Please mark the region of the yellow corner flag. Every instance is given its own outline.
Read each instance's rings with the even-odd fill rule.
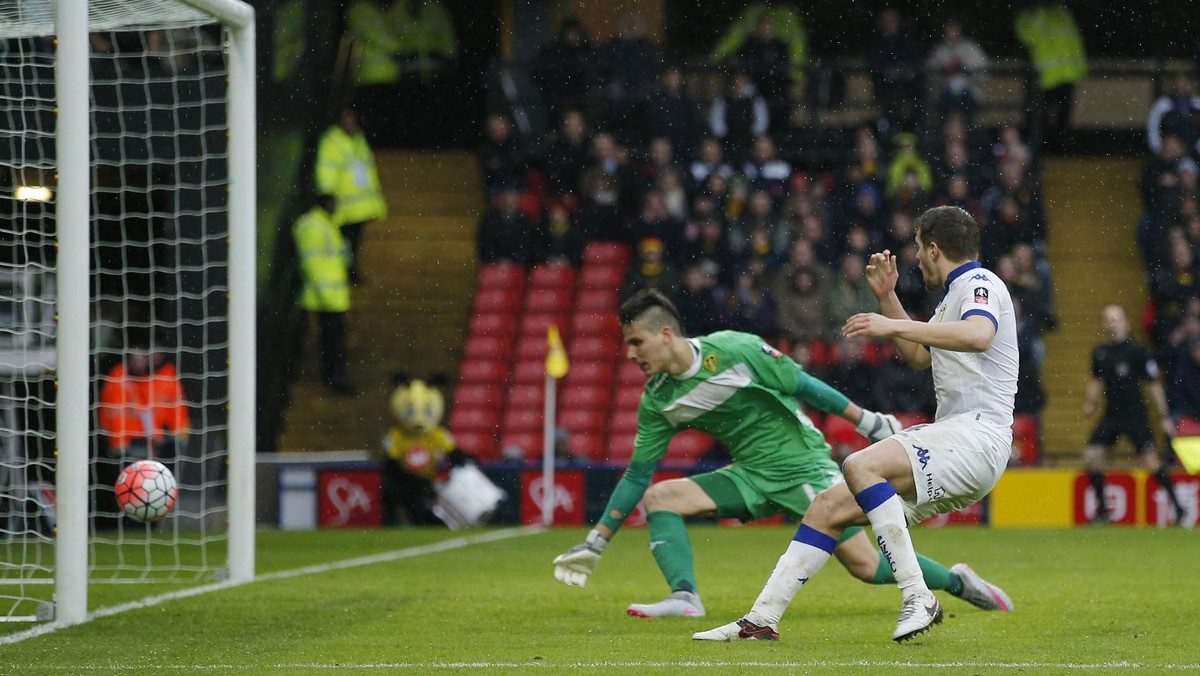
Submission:
[[[545,365],[546,372],[556,379],[560,379],[569,371],[569,361],[558,329],[555,324],[549,324],[547,333],[548,349]]]
[[[1200,473],[1200,437],[1178,437],[1173,440],[1172,445],[1175,452],[1181,463],[1190,475]]]

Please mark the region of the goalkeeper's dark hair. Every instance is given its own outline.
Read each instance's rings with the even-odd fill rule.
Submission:
[[[636,321],[655,327],[662,326],[669,326],[678,336],[685,336],[683,322],[679,312],[669,298],[659,290],[652,288],[643,288],[620,305],[619,318],[621,325],[628,325]]]
[[[977,259],[979,252],[980,233],[977,222],[969,213],[957,206],[941,206],[927,210],[914,221],[914,229],[925,245],[936,242],[941,250],[951,261],[964,261]]]

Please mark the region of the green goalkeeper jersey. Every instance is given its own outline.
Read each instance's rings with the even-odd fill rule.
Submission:
[[[683,429],[698,429],[725,443],[739,470],[769,485],[791,484],[839,474],[837,466],[830,457],[831,450],[823,435],[800,409],[796,396],[802,397],[826,412],[840,413],[849,400],[805,372],[798,364],[754,335],[733,331],[722,331],[690,340],[695,356],[692,366],[680,377],[661,372],[648,379],[639,405],[638,426],[630,465],[610,499],[601,522],[616,531],[647,488],[655,466],[666,454],[670,439]]]

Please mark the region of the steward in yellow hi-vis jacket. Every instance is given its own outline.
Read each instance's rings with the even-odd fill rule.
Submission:
[[[318,143],[315,166],[315,183],[317,192],[334,196],[337,201],[336,221],[340,226],[353,254],[349,275],[351,283],[359,280],[358,256],[365,226],[369,221],[387,216],[387,206],[383,197],[373,154],[354,111],[347,109],[342,111],[338,123],[330,126],[322,135]]]
[[[319,358],[321,377],[326,384],[341,394],[353,394],[355,389],[346,372],[345,338],[346,334],[346,314],[350,305],[350,293],[348,279],[349,251],[334,218],[336,200],[332,196],[324,195],[317,198],[317,205],[301,216],[292,226],[303,284],[299,304],[314,317],[319,329]]]

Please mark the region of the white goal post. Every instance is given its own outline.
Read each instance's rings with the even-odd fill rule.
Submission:
[[[176,354],[205,366],[190,374],[180,371],[202,395],[191,445],[200,448],[186,470],[199,478],[192,487],[194,523],[222,522],[223,534],[204,540],[201,565],[189,568],[189,574],[225,575],[232,583],[252,580],[255,568],[256,93],[254,10],[239,0],[0,0],[0,54],[9,56],[20,40],[53,38],[53,48],[29,57],[23,52],[5,62],[0,77],[39,77],[39,64],[26,61],[53,58],[53,81],[15,86],[0,81],[3,92],[18,92],[12,99],[0,94],[0,116],[10,115],[0,128],[0,171],[11,172],[11,195],[0,181],[0,227],[6,240],[0,247],[29,247],[27,236],[37,227],[23,223],[24,218],[50,233],[57,249],[49,264],[32,271],[46,280],[41,298],[32,296],[23,284],[0,288],[0,305],[22,308],[37,302],[55,307],[37,308],[39,317],[58,317],[47,329],[0,326],[0,368],[5,384],[22,368],[50,373],[54,395],[20,409],[27,418],[35,407],[53,411],[51,430],[40,434],[52,446],[53,457],[35,471],[55,476],[51,499],[30,497],[30,473],[20,463],[10,441],[33,435],[29,423],[0,422],[0,505],[20,504],[23,500],[53,514],[53,564],[23,552],[39,552],[48,535],[23,525],[25,516],[14,507],[0,506],[0,547],[30,557],[28,562],[12,555],[0,566],[0,583],[23,591],[1,593],[0,621],[54,618],[61,625],[77,624],[88,619],[88,584],[97,569],[95,495],[100,487],[90,473],[95,435],[97,376],[94,337],[100,331],[201,335],[219,345],[177,343]],[[219,130],[209,126],[204,105],[179,104],[179,110],[158,111],[152,95],[141,111],[99,110],[93,70],[96,40],[108,35],[172,35],[220,25],[218,45],[188,45],[203,56],[220,53],[223,106]],[[96,262],[103,254],[94,240],[99,199],[118,204],[134,213],[129,218],[164,224],[176,217],[193,221],[188,232],[148,233],[141,251],[150,262],[129,261],[123,248],[120,270],[150,279],[148,291],[128,291],[147,308],[148,318],[98,319],[97,304],[126,300],[97,291]],[[147,147],[175,144],[168,174],[199,174],[197,188],[149,177],[137,204],[124,193],[95,185],[98,175],[160,172],[152,149],[148,157],[108,163],[98,150],[104,144],[122,147],[126,116],[152,119],[137,141]],[[180,546],[196,544],[179,517],[167,525],[126,528],[105,541],[116,552],[112,571],[130,572],[131,581],[153,581],[152,549],[163,543],[173,547],[177,569]],[[197,136],[226,138],[218,151],[196,158],[181,150],[183,142],[157,135],[152,118],[199,116]],[[23,590],[53,580],[53,612],[25,617],[12,609],[28,603]],[[205,85],[160,78],[141,85],[113,76],[112,91],[131,85],[167,91]],[[53,156],[25,162],[23,152],[36,136],[53,133]],[[29,185],[28,175],[57,176],[52,198],[17,190],[43,190]],[[219,315],[197,326],[184,307],[218,308]],[[121,133],[98,134],[96,119],[107,113],[121,124]],[[0,273],[16,276],[26,273],[20,262],[0,261]],[[212,542],[224,541],[224,566],[212,564]],[[201,213],[179,196],[189,190],[202,196]],[[25,122],[39,115],[54,120],[49,130]],[[53,91],[53,101],[37,102],[30,91]],[[169,43],[161,47],[168,60],[184,49]],[[161,273],[156,256],[178,256]],[[0,395],[6,407],[18,396],[5,389]],[[125,212],[109,218],[123,229]],[[115,69],[131,57],[112,56]],[[219,233],[206,230],[210,221],[220,223]],[[50,202],[53,208],[27,206],[30,202]],[[159,278],[175,274],[164,291]],[[175,304],[160,316],[158,306]],[[42,105],[30,114],[21,107]],[[121,547],[141,551],[130,557]]]

